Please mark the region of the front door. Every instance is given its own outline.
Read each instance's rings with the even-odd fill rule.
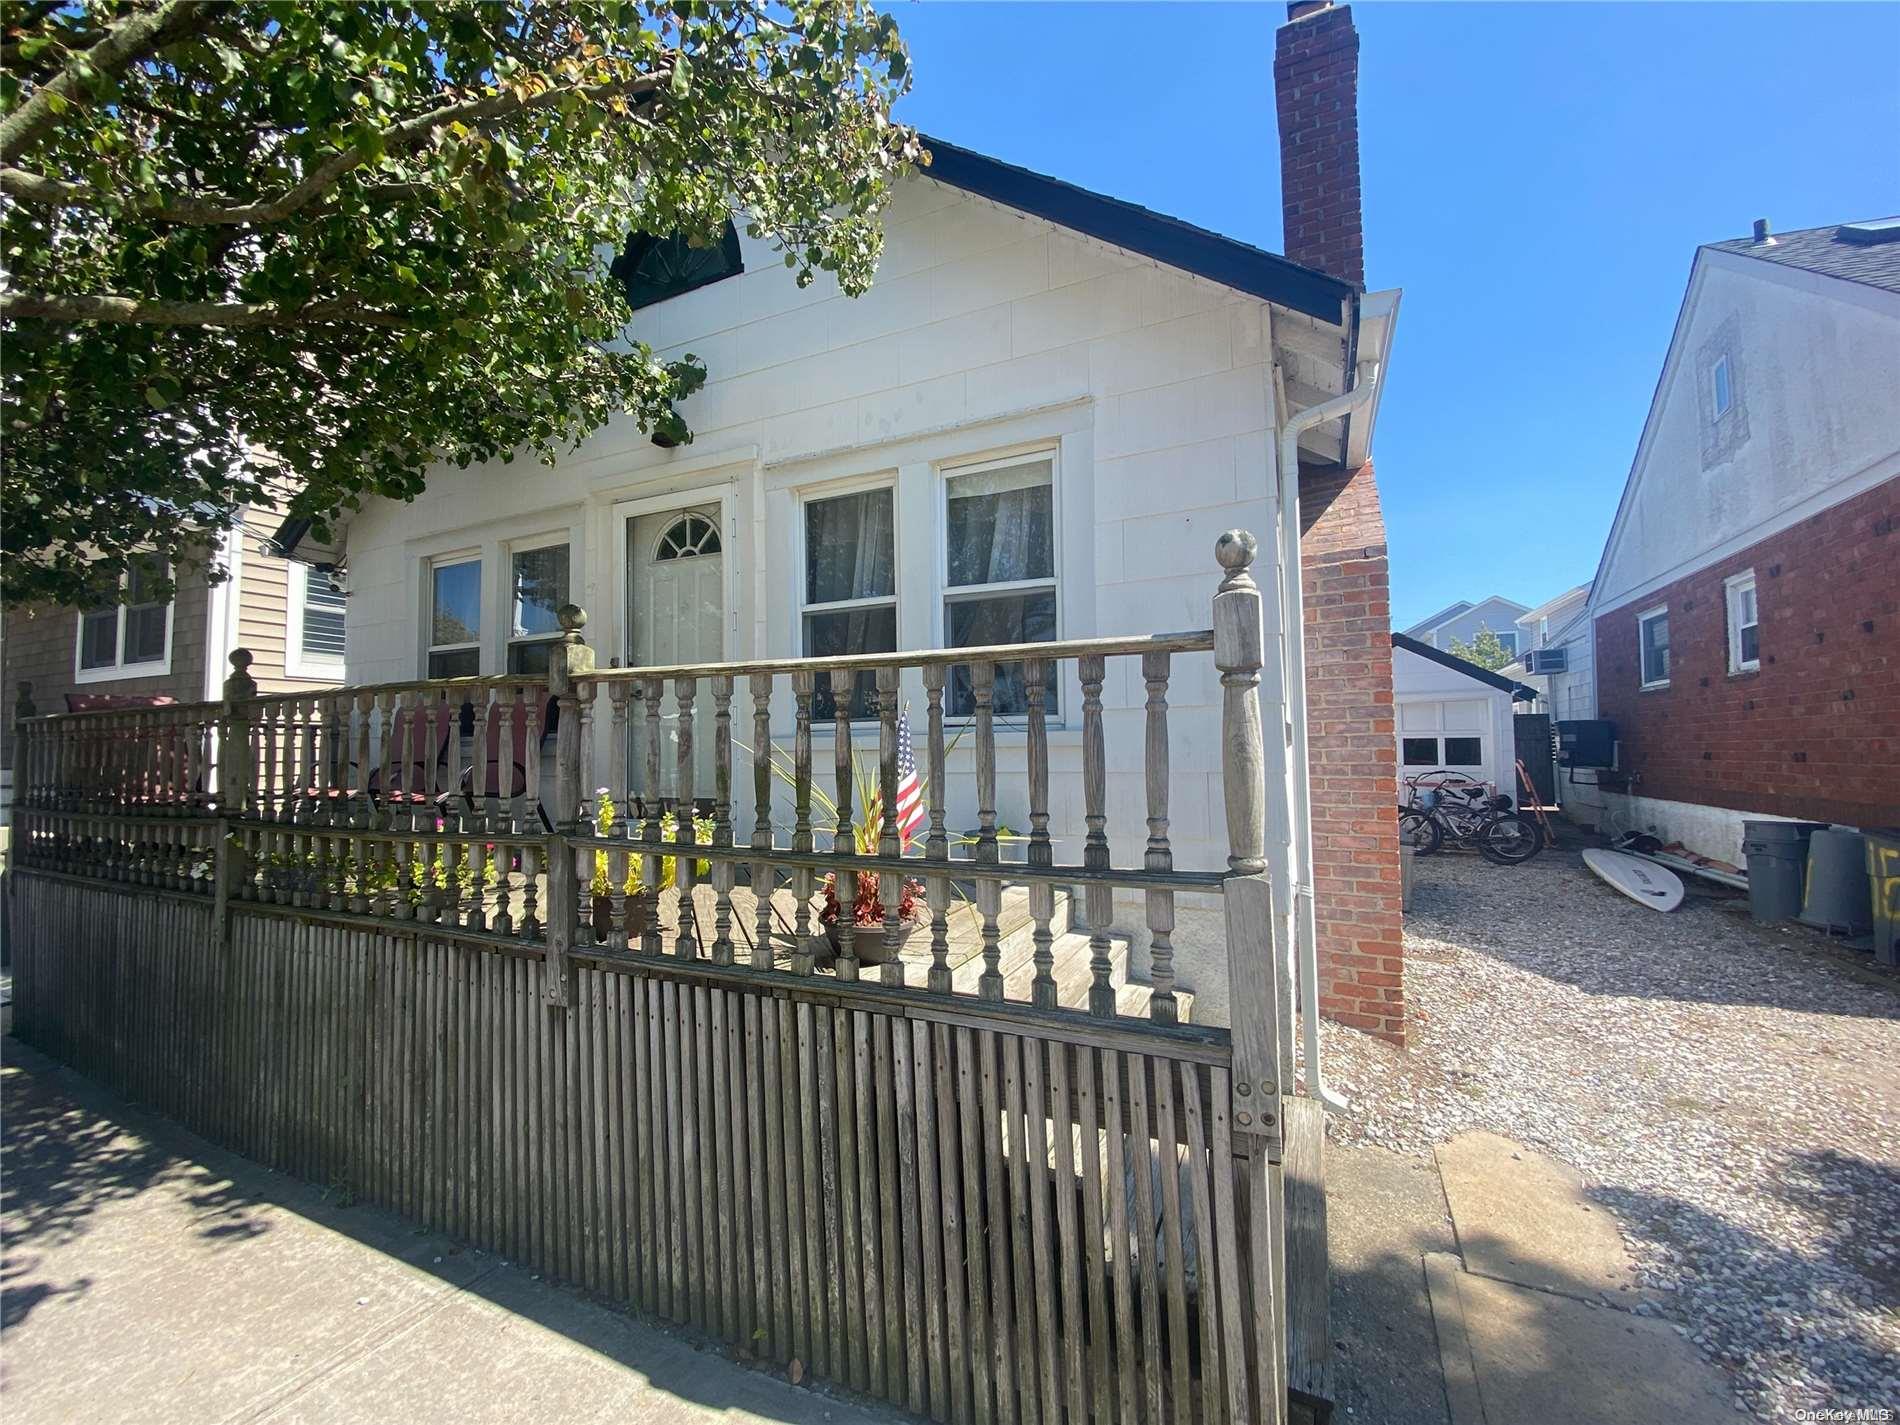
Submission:
[[[722,505],[714,502],[634,516],[626,520],[628,662],[633,668],[711,663],[723,660],[725,619],[724,578],[725,531],[721,527]],[[702,679],[694,689],[694,800],[709,800],[714,793],[711,690]],[[663,704],[661,796],[669,800],[678,794],[676,704],[670,686]],[[642,716],[633,730],[633,785],[645,788],[646,724]]]

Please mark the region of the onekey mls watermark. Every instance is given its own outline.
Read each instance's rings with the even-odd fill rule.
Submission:
[[[1892,1425],[1900,1415],[1893,1406],[1863,1406],[1847,1408],[1834,1407],[1816,1408],[1797,1408],[1792,1419],[1805,1425],[1812,1421],[1814,1425]]]

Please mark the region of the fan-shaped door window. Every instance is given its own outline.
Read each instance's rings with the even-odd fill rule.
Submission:
[[[656,545],[654,559],[660,561],[721,553],[722,546],[718,530],[712,521],[696,513],[687,513],[667,528]]]
[[[693,246],[683,235],[661,237],[634,232],[609,270],[624,285],[631,307],[636,310],[744,272],[739,239],[733,224],[728,220],[720,240],[711,246]]]

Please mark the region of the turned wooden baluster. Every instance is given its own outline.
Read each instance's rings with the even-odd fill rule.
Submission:
[[[542,783],[543,764],[542,747],[547,702],[545,686],[530,683],[522,686],[519,693],[521,704],[520,714],[524,723],[524,804],[517,813],[517,830],[527,830],[532,833],[541,831]]]
[[[880,719],[879,795],[880,815],[878,855],[895,859],[903,854],[898,815],[898,747],[897,734],[899,669],[886,666],[876,669]],[[885,984],[903,985],[906,973],[899,955],[903,877],[900,873],[881,873],[878,882],[883,924],[884,963],[880,977]]]
[[[1031,831],[1026,858],[1031,867],[1053,865],[1053,850],[1049,830],[1049,797],[1050,773],[1047,730],[1047,662],[1034,658],[1024,662],[1024,682],[1027,716],[1027,765]],[[1054,1008],[1059,998],[1053,971],[1055,888],[1049,881],[1036,881],[1029,884],[1028,895],[1032,919],[1033,967],[1030,1001],[1038,1007]]]
[[[792,849],[796,852],[812,852],[815,845],[811,808],[813,750],[812,743],[813,701],[816,687],[815,672],[801,669],[792,674],[795,708],[794,776],[795,818]],[[814,891],[814,871],[803,865],[793,868],[792,877],[795,906],[795,930],[794,969],[801,973],[810,973],[813,963],[810,941],[812,934],[810,904]]]
[[[943,704],[945,668],[941,663],[928,663],[922,670],[927,703],[927,788],[929,820],[925,846],[926,860],[934,869],[947,865],[948,858],[945,794],[945,746]],[[931,965],[927,975],[927,989],[939,993],[949,993],[952,987],[952,972],[948,962],[947,919],[950,879],[939,871],[926,878],[926,893],[931,915]]]
[[[753,704],[753,769],[755,816],[750,846],[762,854],[751,866],[751,886],[755,899],[755,928],[751,959],[755,968],[770,969],[774,963],[772,948],[772,899],[775,888],[775,871],[765,854],[772,849],[771,809],[773,772],[771,759],[770,712],[773,678],[769,671],[749,675]]]
[[[633,827],[634,808],[629,789],[629,771],[630,706],[633,690],[629,682],[618,680],[606,685],[609,698],[609,750],[608,795],[615,805],[615,819],[607,834],[617,841],[624,840],[638,828]],[[625,850],[615,849],[607,853],[611,927],[609,941],[616,949],[632,949],[631,928],[627,915],[632,906],[625,893],[629,857]],[[596,808],[596,828],[600,809]]]
[[[490,829],[494,824],[491,780],[490,726],[495,710],[490,689],[480,689],[473,696],[473,744],[469,776],[468,797],[464,803],[465,821],[469,826]],[[501,755],[493,759],[505,765],[511,758],[507,752],[499,749]],[[513,775],[497,767],[496,776],[509,776]]]
[[[688,958],[697,958],[701,951],[696,920],[694,847],[695,843],[694,815],[696,796],[694,718],[697,679],[677,678],[674,685],[677,721],[676,756],[676,797],[674,811],[674,844],[682,849],[676,856],[677,918],[675,953]]]
[[[1145,761],[1148,836],[1144,860],[1146,871],[1167,874],[1173,869],[1169,830],[1169,752],[1167,692],[1170,678],[1171,654],[1164,649],[1143,653],[1142,668],[1147,691]],[[1178,1020],[1171,936],[1175,925],[1174,892],[1166,889],[1149,889],[1146,898],[1147,922],[1151,937],[1151,1017],[1158,1022],[1173,1023]]]
[[[847,858],[855,854],[855,829],[853,821],[853,772],[851,722],[856,680],[853,671],[833,669],[828,675],[834,710],[834,757],[836,788],[834,796],[837,810],[833,847],[834,855]],[[841,869],[834,873],[835,896],[840,909],[836,923],[839,939],[834,969],[840,979],[857,980],[859,968],[856,952],[855,910],[857,895],[857,873]]]
[[[255,723],[259,744],[259,752],[253,763],[252,781],[257,813],[263,819],[274,821],[279,820],[280,810],[275,794],[278,761],[276,743],[280,705],[274,702],[264,702],[259,706]]]
[[[442,818],[447,829],[460,827],[461,795],[465,788],[463,777],[462,696],[452,696],[448,690],[443,690],[441,697],[442,726],[438,731],[437,748],[447,755],[438,804],[448,813]],[[475,755],[480,756],[479,747]]]
[[[664,694],[664,679],[652,678],[644,682],[646,734],[645,755],[645,803],[647,810],[647,823],[643,839],[658,845],[664,838],[662,799],[662,701]],[[663,875],[663,859],[656,851],[643,857],[646,922],[643,947],[647,953],[660,954],[663,946],[659,899]]]
[[[414,770],[421,731],[418,725],[414,692],[398,689],[393,695],[391,715],[395,731],[393,780],[385,779],[389,804],[389,827],[393,832],[408,829],[411,819],[411,810],[416,790]]]
[[[970,668],[976,732],[975,763],[979,822],[976,860],[993,867],[1001,861],[997,835],[996,785],[997,779],[993,716],[995,664],[981,661]],[[999,1001],[1003,995],[998,930],[1002,885],[993,875],[976,880],[976,901],[981,920],[983,970],[978,982],[979,997]]]
[[[1083,692],[1083,769],[1087,834],[1084,851],[1084,866],[1096,870],[1108,870],[1110,859],[1106,830],[1106,775],[1101,693],[1105,675],[1105,659],[1097,654],[1078,659],[1078,670]],[[1113,917],[1113,886],[1105,881],[1090,881],[1085,891],[1085,907],[1090,936],[1090,985],[1088,1007],[1092,1015],[1107,1017],[1114,1015],[1116,994],[1111,982],[1112,966],[1109,930]]]
[[[357,692],[351,699],[352,715],[351,729],[353,742],[350,754],[350,789],[346,823],[355,827],[367,827],[373,824],[369,787],[371,772],[371,724],[376,695],[366,690]]]
[[[381,691],[374,694],[380,743],[379,767],[375,775],[377,794],[384,802],[382,813],[369,824],[380,826],[393,826],[393,798],[395,794],[394,781],[399,765],[397,747],[397,700],[390,692]]]
[[[497,689],[495,715],[498,719],[496,771],[491,793],[491,826],[504,831],[519,830],[520,789],[525,789],[525,753],[520,775],[523,779],[518,786],[514,758],[514,731],[517,721],[526,710],[518,703],[516,688],[504,686]]]
[[[731,807],[731,702],[734,679],[729,675],[716,675],[711,680],[714,703],[714,816],[713,845],[730,848],[733,844]],[[737,863],[722,857],[711,862],[711,873],[715,896],[713,959],[718,964],[731,964],[733,960],[731,933],[733,891]]]

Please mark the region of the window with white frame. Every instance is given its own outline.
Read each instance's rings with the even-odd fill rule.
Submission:
[[[130,677],[161,675],[169,671],[173,605],[169,597],[160,597],[157,589],[168,576],[169,566],[163,561],[134,560],[121,582],[125,597],[121,603],[84,611],[79,616],[75,679],[83,683]]]
[[[1495,636],[1506,653],[1515,656],[1518,652],[1518,631],[1513,629],[1496,632]]]
[[[429,643],[426,654],[425,676],[432,678],[474,676],[480,672],[481,605],[481,559],[462,557],[436,560],[429,567]]]
[[[1733,404],[1731,373],[1728,357],[1724,354],[1715,361],[1711,370],[1711,385],[1714,416],[1719,419],[1728,413]]]
[[[1756,581],[1752,569],[1725,580],[1728,639],[1728,662],[1730,673],[1752,672],[1759,668],[1759,632]]]
[[[834,657],[897,650],[897,629],[894,488],[888,485],[804,501],[804,566],[802,616],[803,653],[809,657]],[[850,715],[865,720],[876,715],[875,674],[859,673]],[[835,717],[835,705],[827,679],[821,679],[813,703],[815,719]]]
[[[570,601],[570,549],[566,542],[516,550],[511,551],[510,625],[506,664],[509,673],[540,676],[547,674],[552,646],[561,638],[557,611]]]
[[[344,593],[338,586],[331,570],[293,564],[290,568],[286,657],[286,674],[291,677],[338,678],[344,672],[345,633]]]
[[[1668,611],[1664,605],[1645,612],[1638,617],[1639,653],[1641,683],[1644,688],[1666,686],[1670,678],[1670,653]]]
[[[1058,606],[1055,562],[1053,460],[1047,455],[1014,458],[946,472],[944,642],[950,648],[1054,641],[1058,636]],[[1002,664],[997,671],[993,708],[998,717],[1019,717],[1027,712],[1021,664]],[[968,667],[952,669],[949,711],[954,715],[968,715],[975,709]],[[1049,711],[1054,714],[1055,668],[1048,669]]]

